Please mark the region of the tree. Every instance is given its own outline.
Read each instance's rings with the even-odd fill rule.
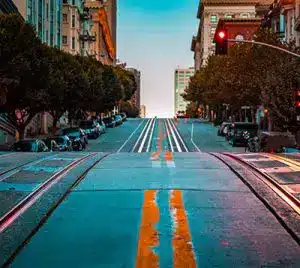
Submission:
[[[135,118],[139,116],[139,109],[131,104],[130,102],[124,102],[121,104],[120,111],[126,113],[127,116],[131,118]]]
[[[1,107],[6,111],[22,137],[24,136],[25,127],[38,112],[43,111],[46,103],[46,83],[48,75],[48,67],[43,56],[44,49],[40,41],[36,36],[31,24],[26,23],[17,15],[1,15],[0,18],[0,80],[0,88],[6,90],[6,102]]]

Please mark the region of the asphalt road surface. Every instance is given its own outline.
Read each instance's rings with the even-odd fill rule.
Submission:
[[[223,138],[216,135],[216,129],[210,124],[193,120],[139,119],[129,120],[119,127],[112,129],[96,140],[90,140],[87,150],[83,152],[45,153],[0,153],[0,265],[12,267],[126,267],[130,268],[167,267],[184,268],[205,267],[300,267],[300,154],[280,155],[258,154],[245,154],[243,148],[232,148]]]

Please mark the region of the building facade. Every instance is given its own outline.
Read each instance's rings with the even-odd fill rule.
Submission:
[[[214,54],[215,50],[214,36],[217,26],[219,19],[225,18],[226,19],[237,18],[245,19],[258,17],[263,15],[263,11],[268,4],[271,0],[201,0],[198,9],[197,18],[200,19],[200,22],[197,34],[198,35],[193,37],[192,42],[191,49],[194,53],[194,67],[197,72],[205,63],[210,54]]]
[[[108,64],[110,65],[115,63],[116,57],[115,46],[113,42],[112,35],[112,30],[110,27],[108,14],[106,2],[102,1],[94,1],[88,0],[90,1],[86,1],[85,6],[91,11],[93,24],[91,31],[93,36],[95,36],[95,41],[92,47],[93,54],[96,58],[96,59],[100,61],[104,64]]]
[[[18,10],[16,6],[12,0],[1,0],[0,3],[0,14],[19,13],[18,12]]]
[[[134,68],[127,68],[125,69],[133,73],[133,75],[134,75],[137,88],[131,100],[132,105],[133,105],[139,109],[139,111],[141,107],[140,103],[141,93],[141,72]]]
[[[218,31],[222,29],[227,29],[228,39],[245,40],[253,40],[254,35],[257,31],[259,28],[261,24],[261,19],[259,18],[231,18],[233,19],[227,18],[221,18],[223,19],[219,19],[214,39],[216,39],[216,35]],[[228,45],[229,48],[235,44],[234,42],[229,42]]]
[[[92,18],[92,14],[90,8],[85,5],[86,1],[80,0],[63,0],[63,12],[62,16],[63,26],[62,44],[63,50],[70,53],[74,55],[84,55],[88,56],[93,54],[93,44],[96,40],[94,35],[92,33],[93,22]]]
[[[183,97],[180,95],[184,93],[186,88],[188,87],[190,79],[194,74],[195,70],[192,66],[191,68],[183,69],[179,69],[181,68],[176,69],[174,75],[174,98],[175,110],[175,114],[181,111],[185,112],[188,104],[183,98]]]
[[[269,7],[268,11],[264,17],[262,24],[263,27],[267,27],[272,29],[276,33],[278,33],[282,41],[287,42],[291,42],[295,41],[297,46],[300,46],[300,0],[273,0],[271,5]]]
[[[62,41],[61,37],[62,35],[62,0],[13,0],[18,9],[20,13],[26,21],[32,24],[37,34],[42,41],[50,46],[55,46],[61,49]]]

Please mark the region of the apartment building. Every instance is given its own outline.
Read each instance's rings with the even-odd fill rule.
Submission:
[[[183,69],[177,68],[174,73],[174,98],[175,114],[180,111],[186,111],[187,105],[188,103],[183,99],[184,98],[180,95],[184,93],[186,88],[188,87],[190,79],[194,74],[195,70],[192,66],[189,68]]]

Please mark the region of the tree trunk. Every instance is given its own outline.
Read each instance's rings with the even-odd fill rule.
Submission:
[[[272,130],[272,119],[271,114],[269,114],[268,119],[268,132],[271,132]]]

